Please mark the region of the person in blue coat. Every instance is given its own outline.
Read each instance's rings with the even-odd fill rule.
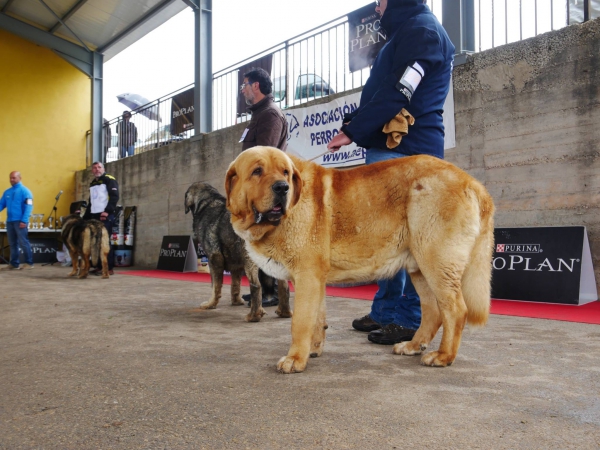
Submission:
[[[33,197],[31,191],[21,183],[21,174],[17,170],[10,173],[9,179],[12,187],[6,190],[0,199],[0,211],[7,209],[7,219],[6,223],[8,240],[10,248],[10,263],[3,269],[9,269],[16,270],[21,269],[20,261],[19,246],[25,254],[25,262],[24,267],[28,269],[33,269],[33,256],[30,244],[28,238],[28,223],[33,207]]]
[[[353,142],[366,149],[366,164],[410,155],[427,154],[440,158],[444,157],[444,142],[443,107],[450,85],[455,48],[445,31],[423,0],[377,0],[375,11],[381,15],[381,26],[386,31],[387,41],[378,54],[372,66],[370,76],[363,88],[359,108],[351,114],[345,116],[340,131],[327,145],[332,152]],[[421,317],[420,300],[407,272],[402,270],[391,279],[378,281],[378,290],[375,295],[370,314],[353,321],[353,327],[360,331],[369,331],[368,339],[374,343],[388,345],[412,339],[420,324]],[[384,126],[404,109],[416,119],[397,147],[391,149],[386,145],[387,135],[382,131]]]

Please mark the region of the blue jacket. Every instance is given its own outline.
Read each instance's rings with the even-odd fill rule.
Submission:
[[[31,191],[20,182],[5,191],[0,199],[0,211],[7,207],[7,222],[15,222],[19,221],[27,224],[33,208],[33,197]]]
[[[387,41],[378,54],[372,67],[370,76],[363,89],[359,108],[350,116],[345,118],[344,122],[352,121],[340,129],[350,138],[364,148],[386,149],[386,135],[382,131],[383,126],[394,117],[404,108],[412,114],[415,119],[415,124],[409,127],[408,133],[394,150],[406,155],[427,154],[443,158],[444,146],[443,105],[449,89],[455,49],[443,28],[427,6],[416,0],[390,0],[381,21],[388,37]],[[418,68],[424,72],[419,84],[412,94],[402,90],[399,81],[407,67],[418,62]]]

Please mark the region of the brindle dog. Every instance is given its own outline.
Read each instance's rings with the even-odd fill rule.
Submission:
[[[213,292],[210,300],[201,304],[199,310],[215,309],[220,299],[223,281],[223,274],[225,270],[231,272],[231,305],[242,305],[243,301],[240,295],[240,287],[241,277],[244,271],[249,280],[251,295],[251,312],[244,318],[250,322],[258,322],[265,313],[261,303],[262,298],[257,265],[248,256],[243,240],[235,234],[231,225],[230,214],[226,207],[226,199],[213,186],[202,182],[196,182],[189,187],[185,195],[185,213],[192,212],[193,216],[193,230],[196,238],[207,255],[211,275]],[[289,286],[287,281],[280,281],[278,285],[279,304],[275,314],[281,317],[288,318],[292,316],[289,304]]]
[[[102,278],[109,279],[108,266],[108,256],[110,249],[109,235],[103,223],[95,219],[85,221],[77,214],[72,214],[67,216],[62,228],[62,239],[68,250],[72,261],[73,269],[67,276],[74,276],[78,274],[78,278],[86,278],[90,268],[90,258],[93,265],[97,264],[99,257],[102,264]],[[78,260],[81,256],[81,262]]]

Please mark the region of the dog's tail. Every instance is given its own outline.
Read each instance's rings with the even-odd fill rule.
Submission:
[[[462,279],[462,292],[468,311],[468,322],[471,327],[479,327],[485,325],[488,319],[490,307],[492,268],[492,261],[494,242],[494,205],[491,197],[483,186],[478,183],[474,191],[479,203],[480,219],[480,232],[476,239],[475,244],[471,252],[469,263],[466,267]]]
[[[102,238],[104,227],[102,229],[96,228],[90,228],[90,240],[91,258],[91,262],[93,266],[97,265],[101,249],[102,243]]]

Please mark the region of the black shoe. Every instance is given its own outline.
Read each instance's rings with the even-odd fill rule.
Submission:
[[[278,306],[279,302],[279,300],[277,296],[268,298],[263,296],[262,299],[262,307],[265,307]],[[251,306],[251,294],[244,294],[246,295],[242,295],[242,299],[249,304],[246,305],[249,307]]]
[[[380,324],[371,319],[370,315],[368,314],[361,318],[353,320],[352,327],[358,331],[369,332],[382,328]]]
[[[411,340],[417,331],[415,330],[403,327],[392,323],[384,326],[380,330],[376,330],[369,333],[368,340],[376,344],[387,345],[391,345],[402,342]]]
[[[94,275],[101,275],[101,271],[102,272],[100,268],[92,268],[89,270],[89,274]]]

